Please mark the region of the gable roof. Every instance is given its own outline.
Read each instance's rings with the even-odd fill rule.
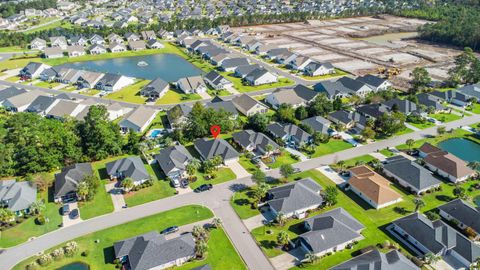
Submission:
[[[155,159],[166,175],[172,171],[172,170],[177,169],[182,171],[186,171],[186,166],[190,160],[194,159],[193,158],[188,151],[183,145],[174,145],[160,150],[160,153],[154,156]]]
[[[476,232],[480,233],[480,209],[477,209],[460,199],[456,199],[449,202],[438,207],[441,210],[445,212],[457,220],[476,231]]]
[[[8,200],[7,208],[12,211],[19,211],[27,209],[37,200],[37,188],[33,182],[27,181],[18,182],[14,180],[0,180],[0,202],[4,201],[7,202]]]
[[[418,270],[419,268],[414,264],[400,252],[397,250],[392,250],[386,253],[382,253],[377,249],[372,250],[372,251],[362,254],[329,269],[332,270]]]
[[[243,57],[240,57],[236,58],[230,58],[226,59],[221,63],[221,67],[226,69],[229,68],[237,67],[247,65],[249,65],[247,58]]]
[[[257,150],[258,150],[262,153],[266,153],[266,146],[270,144],[274,150],[279,148],[278,144],[276,143],[264,134],[259,132],[255,132],[252,130],[241,130],[243,131],[236,132],[232,134],[233,140],[237,143],[244,148],[246,148],[249,146],[253,146]]]
[[[38,113],[45,112],[53,103],[56,99],[55,97],[45,96],[38,96],[27,108],[26,110],[29,112],[34,112]]]
[[[264,202],[267,204],[278,213],[282,213],[286,214],[317,205],[321,205],[323,202],[323,198],[319,193],[323,188],[316,182],[310,178],[307,178],[300,180],[270,189],[267,193],[267,200]]]
[[[293,88],[284,89],[280,89],[275,91],[270,95],[274,95],[280,105],[284,103],[286,104],[297,105],[303,103],[307,103],[313,100],[318,94],[318,93],[307,87],[303,85],[299,84]]]
[[[232,101],[226,101],[220,100],[222,101],[215,101],[205,103],[205,108],[211,108],[218,112],[221,110],[222,110],[225,112],[231,113],[234,116],[238,115],[238,112],[235,107]]]
[[[398,110],[399,111],[405,114],[409,114],[415,111],[417,111],[417,105],[409,100],[405,99],[403,100],[396,98],[391,100],[390,100],[383,103],[385,105],[391,109],[389,110],[393,110],[393,106],[397,106]]]
[[[79,105],[79,104],[72,101],[67,100],[63,100],[61,99],[46,113],[50,116],[61,118],[65,116],[71,116],[71,115]]]
[[[301,121],[302,124],[309,126],[315,131],[320,132],[324,134],[328,134],[328,132],[331,122],[328,120],[320,116],[315,116],[313,117],[307,118]]]
[[[263,108],[268,108],[268,107],[257,100],[246,94],[242,94],[242,95],[235,96],[232,100],[232,101],[236,108],[242,111],[248,112],[251,109],[258,105],[265,107]]]
[[[275,137],[282,138],[285,136],[291,136],[297,140],[299,142],[304,142],[308,141],[311,136],[311,135],[296,125],[292,124],[287,124],[273,123],[269,125],[268,124],[267,128]]]
[[[88,163],[78,163],[62,168],[61,172],[55,175],[55,190],[54,197],[60,197],[72,192],[76,192],[77,187],[79,183],[83,181],[86,177],[93,174],[92,166]]]
[[[376,88],[380,86],[385,82],[388,80],[369,74],[367,75],[356,78],[356,80],[374,87]]]
[[[390,187],[390,182],[386,179],[373,171],[366,166],[363,165],[350,169],[352,176],[348,181],[349,185],[353,187],[361,192],[367,197],[373,201],[377,205],[382,205],[389,202],[394,201],[401,198],[402,196],[391,188]]]
[[[467,96],[473,97],[477,99],[478,100],[480,100],[480,83],[478,83],[476,84],[466,85],[462,87],[457,89],[457,91]]]
[[[438,97],[431,95],[427,93],[421,93],[416,95],[417,99],[419,104],[422,104],[428,107],[432,107],[436,110],[444,110],[447,108],[438,101],[440,100]]]
[[[195,148],[199,153],[204,160],[210,159],[216,156],[222,156],[223,160],[227,160],[235,158],[238,158],[239,154],[234,148],[223,139],[219,138],[211,140],[204,138],[202,138],[195,141],[194,144]]]
[[[388,113],[390,111],[388,107],[383,104],[379,103],[376,103],[372,104],[368,104],[357,107],[356,110],[359,113],[368,117],[378,118],[384,114],[384,113]]]
[[[28,92],[24,89],[19,89],[15,87],[12,86],[1,90],[0,91],[0,102],[1,102],[11,97],[19,95]]]
[[[139,128],[143,127],[148,121],[151,117],[157,113],[157,111],[151,108],[144,106],[139,106],[134,110],[125,118],[119,123],[121,127],[124,121],[127,121],[133,124]]]
[[[184,87],[186,91],[194,90],[200,87],[205,87],[205,84],[201,76],[192,76],[190,77],[185,77],[178,80],[176,84],[181,83],[183,87]]]
[[[419,190],[426,189],[436,185],[440,185],[441,181],[434,177],[431,172],[416,162],[408,159],[401,155],[397,156],[386,158],[386,164],[383,165],[383,169],[396,177],[401,179]]]
[[[143,87],[141,91],[145,94],[154,92],[159,94],[169,87],[169,83],[160,78],[157,78],[155,79],[147,84],[147,85]]]
[[[106,170],[108,175],[116,175],[120,173],[126,178],[130,178],[134,181],[140,181],[151,178],[147,171],[140,157],[136,156],[132,156],[113,161],[106,164]]]
[[[438,152],[433,152],[427,155],[424,159],[426,163],[431,165],[457,178],[462,178],[471,175],[475,172],[467,166],[467,163],[454,155],[446,151],[436,151]]]

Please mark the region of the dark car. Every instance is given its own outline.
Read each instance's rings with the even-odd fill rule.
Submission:
[[[79,218],[79,213],[78,209],[74,209],[69,213],[69,217],[72,219],[76,219]]]
[[[179,230],[178,226],[172,226],[170,227],[169,227],[165,229],[160,232],[162,234],[170,234],[178,231]]]
[[[70,208],[68,204],[64,204],[62,207],[62,215],[66,216],[67,215],[70,213]]]
[[[201,185],[194,190],[196,192],[200,192],[207,191],[213,188],[212,184],[203,184]]]

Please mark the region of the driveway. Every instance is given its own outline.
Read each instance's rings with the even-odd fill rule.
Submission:
[[[381,162],[386,160],[387,157],[381,153],[379,152],[373,152],[371,153],[370,154],[370,155],[377,159]]]
[[[361,144],[357,141],[349,134],[345,132],[341,132],[337,133],[342,137],[343,140],[351,144],[356,147],[361,146]]]
[[[420,129],[406,122],[404,124],[406,127],[415,131],[419,131]]]
[[[262,208],[266,210],[264,212],[260,214],[250,218],[243,220],[243,222],[249,231],[251,231],[256,228],[260,227],[271,221],[275,219],[275,215],[270,211],[269,211],[267,207]]]
[[[204,227],[209,225],[213,221],[210,219],[206,219],[208,220],[197,221],[199,222],[192,223],[182,226],[180,226],[178,231],[177,232],[165,235],[165,237],[167,240],[175,238],[183,234],[190,232],[192,232],[194,226],[199,225]],[[161,231],[167,228],[159,228],[160,232]],[[176,225],[171,225],[174,226]]]
[[[251,174],[243,168],[244,167],[240,165],[238,161],[234,162],[231,163],[227,165],[235,174],[237,178],[249,177]]]
[[[271,258],[271,261],[273,265],[276,270],[286,270],[296,266],[297,265],[303,260],[305,256],[305,252],[300,248],[296,248],[292,250],[283,254],[277,256],[273,258]]]
[[[105,185],[106,190],[111,196],[112,201],[114,206],[114,211],[118,211],[122,210],[125,205],[125,202],[124,197],[121,189],[114,186],[118,183],[114,182]]]
[[[297,150],[290,147],[285,147],[285,150],[290,153],[299,157],[300,159],[300,161],[304,161],[308,160],[308,157],[304,155],[304,154]]]
[[[347,182],[348,178],[344,177],[340,175],[329,166],[321,166],[323,167],[316,168],[316,169],[326,176],[336,184],[341,186]]]
[[[62,218],[62,227],[68,227],[79,223],[83,221],[82,220],[80,217],[80,211],[79,214],[78,218],[74,219],[70,218],[70,215],[63,215]],[[79,212],[78,203],[76,202],[68,204],[71,213],[74,209],[78,209]]]

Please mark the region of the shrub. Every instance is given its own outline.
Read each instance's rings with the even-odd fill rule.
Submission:
[[[81,255],[84,257],[87,257],[89,255],[89,251],[88,250],[84,250],[86,251],[83,251]]]
[[[72,242],[68,242],[64,248],[66,256],[71,257],[78,251],[78,244],[74,241],[70,241]]]
[[[62,259],[64,256],[64,250],[61,248],[59,248],[52,251],[51,255],[53,258],[53,259],[57,261]]]
[[[44,225],[46,222],[46,220],[44,216],[42,215],[38,215],[40,216],[37,216],[36,220],[35,220],[37,224],[42,225]]]
[[[38,261],[38,264],[42,266],[45,266],[51,263],[52,262],[52,258],[50,254],[44,254],[40,256],[37,261]]]
[[[26,266],[26,270],[34,270],[38,269],[38,265],[35,261],[33,262],[32,262],[27,265]]]
[[[389,248],[391,244],[390,241],[386,240],[385,240],[382,245],[382,248],[387,249],[385,248]]]

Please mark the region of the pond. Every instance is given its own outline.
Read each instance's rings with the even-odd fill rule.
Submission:
[[[475,196],[473,200],[477,207],[480,207],[480,196]]]
[[[173,54],[156,54],[152,55],[116,58],[102,60],[86,61],[69,63],[62,65],[73,68],[106,73],[107,72],[117,74],[121,74],[127,76],[152,80],[158,77],[168,82],[173,82],[183,77],[201,75],[202,71],[180,56]],[[137,65],[144,62],[148,65]]]
[[[418,32],[403,32],[399,33],[392,33],[364,38],[360,38],[359,40],[363,40],[369,42],[384,46],[387,46],[393,48],[400,48],[405,46],[405,44],[400,40],[407,38],[412,38],[418,36]]]
[[[88,265],[80,262],[75,262],[70,264],[69,264],[62,267],[57,270],[88,270],[91,268]]]
[[[438,145],[440,148],[451,153],[456,156],[467,162],[474,161],[480,161],[480,144],[467,139],[459,138],[455,138],[453,139],[449,139],[442,142]]]

